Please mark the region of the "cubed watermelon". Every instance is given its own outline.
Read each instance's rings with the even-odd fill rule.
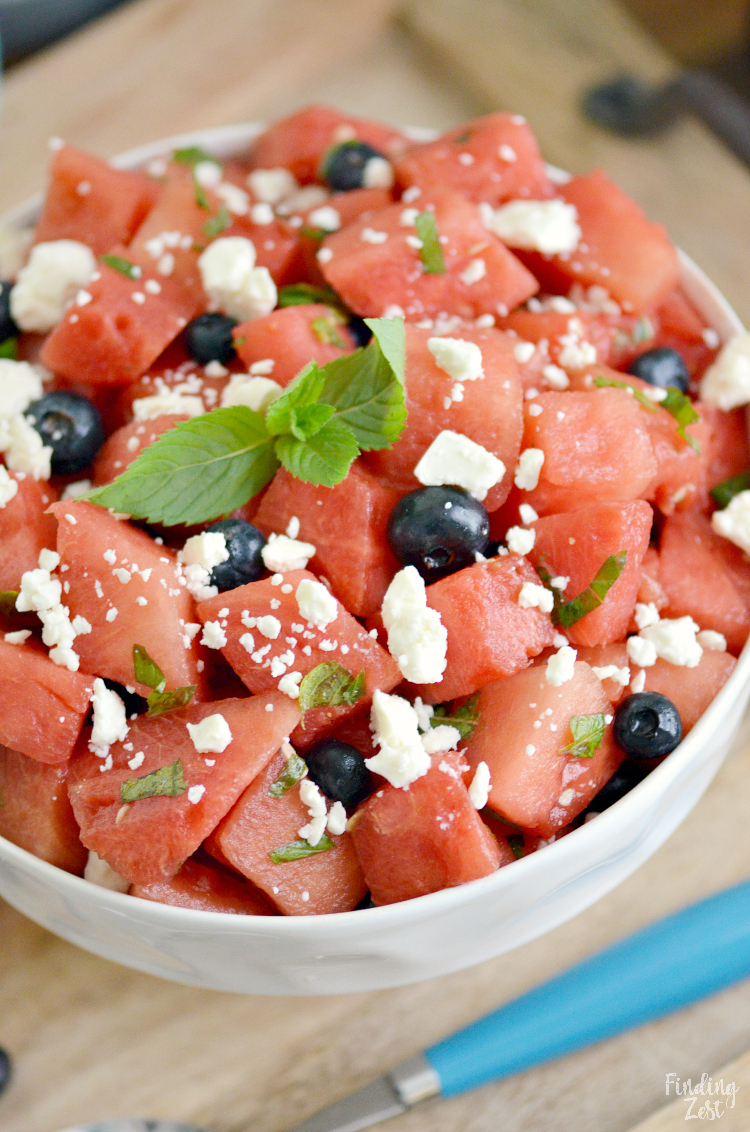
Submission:
[[[181,421],[190,419],[183,415],[166,414],[147,421],[133,421],[112,432],[100,450],[94,463],[91,474],[94,485],[98,486],[110,483],[128,467],[142,451],[155,441],[158,437]]]
[[[696,724],[728,679],[737,664],[735,657],[726,652],[705,649],[698,665],[692,668],[677,666],[659,658],[653,666],[646,668],[644,690],[657,692],[668,697],[676,706],[681,719],[684,737]]]
[[[224,869],[188,858],[173,877],[152,882],[148,884],[131,886],[130,895],[156,902],[200,911],[219,912],[242,915],[274,915],[274,908],[261,892],[244,879]]]
[[[269,314],[238,325],[233,332],[238,355],[248,367],[257,362],[271,360],[274,366],[267,375],[282,386],[287,385],[298,372],[314,359],[320,366],[353,350],[356,345],[345,324],[337,313],[322,303],[296,305],[279,309]]]
[[[68,797],[66,786],[66,767],[46,766],[6,747],[0,746],[0,835],[39,858],[76,875],[82,875],[88,855],[79,838],[79,832]]]
[[[0,560],[0,591],[19,590],[22,573],[36,568],[40,550],[55,547],[57,526],[54,516],[47,514],[47,508],[55,499],[55,492],[47,482],[35,480],[23,474],[9,472],[10,477],[18,484],[15,496],[0,509],[0,545],[2,549]]]

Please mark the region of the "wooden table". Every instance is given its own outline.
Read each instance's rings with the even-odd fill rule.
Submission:
[[[550,160],[574,170],[602,164],[658,218],[719,284],[749,321],[750,174],[695,122],[686,119],[664,138],[641,144],[610,138],[581,120],[576,98],[585,85],[627,67],[652,80],[669,75],[672,66],[619,9],[603,0],[429,0],[410,4],[395,21],[388,0],[134,0],[121,10],[7,75],[0,125],[0,209],[12,206],[40,185],[46,158],[46,138],[55,134],[104,154],[179,130],[280,114],[311,98],[398,122],[444,126],[499,105],[527,114]],[[0,1042],[14,1053],[17,1078],[0,1103],[1,1132],[51,1132],[77,1121],[131,1113],[203,1123],[217,1132],[283,1132],[321,1105],[351,1090],[445,1034],[657,916],[746,876],[750,863],[746,800],[750,772],[750,731],[746,725],[733,753],[697,809],[646,866],[597,905],[541,940],[477,968],[409,988],[330,999],[267,999],[198,991],[140,975],[74,949],[0,904]],[[689,1010],[556,1063],[446,1103],[415,1110],[391,1126],[406,1132],[624,1132],[665,1104],[665,1073],[699,1079],[750,1047],[750,984],[743,984]],[[747,1059],[722,1074],[740,1087],[736,1105],[719,1126],[728,1132],[750,1128],[750,1063]],[[674,1132],[684,1124],[686,1105],[680,1101],[639,1128],[639,1132]]]

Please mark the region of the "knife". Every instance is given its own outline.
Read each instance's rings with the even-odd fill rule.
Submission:
[[[296,1127],[292,1132],[355,1132],[400,1114],[433,1096],[447,1098],[562,1056],[677,1010],[750,976],[750,880],[664,918],[587,959],[403,1063],[384,1076],[331,1105]]]

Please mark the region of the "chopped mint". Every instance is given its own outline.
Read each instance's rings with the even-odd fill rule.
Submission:
[[[283,286],[278,293],[278,307],[282,308],[287,306],[314,304],[320,303],[332,307],[341,307],[341,300],[333,289],[326,287],[318,287],[305,283],[296,283]]]
[[[201,523],[239,508],[270,482],[281,464],[302,481],[331,487],[343,480],[359,452],[388,447],[398,439],[406,422],[404,385],[405,339],[403,320],[366,319],[373,334],[370,344],[320,367],[313,361],[302,370],[263,416],[243,405],[221,408],[178,424],[137,456],[136,460],[110,484],[91,493],[91,502],[152,522],[168,525]]]
[[[149,797],[164,796],[176,797],[186,792],[187,786],[184,780],[182,763],[180,759],[176,759],[172,764],[160,768],[142,777],[128,779],[121,784],[120,796],[122,802],[128,803]]]
[[[506,839],[513,854],[516,859],[520,859],[525,855],[524,838],[522,834],[512,833],[507,835]]]
[[[677,432],[682,438],[696,453],[700,455],[700,446],[698,441],[692,436],[686,433],[686,426],[700,421],[700,416],[696,411],[690,399],[676,388],[668,388],[666,397],[659,405],[674,417],[678,425]]]
[[[195,177],[195,167],[203,162],[211,162],[217,165],[221,165],[215,158],[197,146],[192,146],[176,150],[172,153],[172,159],[176,162],[188,165],[192,170],[196,201],[199,206],[207,211],[211,208],[209,201],[203,188]]]
[[[334,345],[342,349],[346,349],[346,344],[341,338],[336,328],[344,322],[342,316],[337,313],[332,312],[331,316],[323,316],[313,319],[310,325],[312,330],[320,341],[325,344]]]
[[[162,671],[149,655],[143,646],[136,644],[133,648],[133,658],[135,677],[138,682],[153,689],[147,699],[149,716],[160,714],[165,711],[185,706],[190,702],[196,686],[189,686],[181,687],[169,692],[165,691],[166,685],[166,679]]]
[[[147,698],[149,716],[157,715],[166,711],[188,706],[197,686],[183,686],[168,692],[153,691]]]
[[[423,265],[424,273],[443,274],[446,270],[436,222],[434,213],[426,211],[418,214],[415,219],[414,224],[417,237],[422,241],[422,246],[419,250],[419,255]]]
[[[124,258],[118,255],[104,255],[100,257],[102,263],[134,280],[139,279],[142,273],[142,269],[138,266],[128,261]]]
[[[569,628],[602,604],[609,590],[620,576],[627,560],[627,550],[607,558],[587,588],[575,598],[557,605],[553,610],[552,618],[554,623],[563,628]]]
[[[269,788],[268,794],[272,797],[278,799],[282,797],[307,774],[307,764],[295,751],[288,759],[281,771]]]
[[[16,337],[9,337],[0,343],[0,359],[17,360],[17,351],[18,341]]]
[[[737,494],[750,489],[750,468],[728,479],[710,489],[710,493],[717,505],[719,509],[724,509]]]
[[[333,849],[335,845],[328,835],[324,834],[318,843],[314,847],[303,839],[295,840],[280,848],[270,851],[268,855],[274,864],[286,863],[302,859]]]
[[[435,708],[430,722],[432,727],[447,725],[455,727],[459,732],[462,739],[468,739],[473,733],[479,721],[478,705],[479,693],[475,692],[459,707],[449,713],[449,704],[439,705]]]
[[[344,705],[351,706],[365,694],[365,673],[363,668],[356,677],[339,663],[331,661],[320,663],[303,678],[299,686],[299,707],[304,719],[304,713],[312,708],[325,706],[330,707]]]
[[[599,388],[604,388],[611,387],[630,390],[636,401],[643,407],[653,413],[657,413],[657,406],[647,398],[642,391],[630,383],[614,379],[609,379],[602,376],[594,378],[594,384]]]
[[[16,613],[16,601],[19,595],[19,591],[14,591],[10,590],[0,592],[0,615],[9,616]]]
[[[604,714],[600,713],[586,715],[575,715],[570,718],[570,729],[573,739],[572,743],[560,749],[563,752],[579,758],[592,758],[597,748],[601,745],[606,724]]]
[[[218,212],[207,220],[203,226],[203,231],[209,239],[213,239],[217,237],[224,231],[231,226],[232,222],[230,214],[226,205],[223,202],[219,207]]]
[[[632,343],[637,345],[654,337],[655,331],[653,325],[646,316],[638,318],[634,326],[631,336]]]
[[[314,241],[317,243],[321,243],[325,237],[329,235],[331,232],[323,228],[313,228],[306,226],[302,226],[299,230],[301,235]]]

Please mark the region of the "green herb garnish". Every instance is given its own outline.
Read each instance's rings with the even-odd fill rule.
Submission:
[[[346,349],[346,344],[341,338],[337,331],[336,326],[341,325],[344,321],[340,315],[332,316],[323,316],[313,319],[310,324],[311,329],[322,343],[334,345],[342,349]]]
[[[176,162],[188,165],[192,173],[197,204],[204,210],[210,210],[210,204],[203,187],[197,180],[195,172],[196,166],[204,162],[210,162],[216,165],[221,165],[216,159],[197,146],[175,150],[172,155],[172,159]]]
[[[100,257],[102,263],[106,265],[131,279],[135,280],[140,278],[142,274],[142,269],[137,265],[130,262],[118,255],[104,255]]]
[[[525,855],[524,838],[522,834],[512,833],[508,835],[506,839],[511,850],[516,859],[520,859]]]
[[[280,864],[300,860],[322,852],[329,851],[335,847],[333,842],[328,835],[324,834],[318,843],[314,847],[303,839],[296,840],[275,850],[270,851],[268,855],[274,864]]]
[[[9,616],[16,613],[16,601],[19,595],[19,591],[14,591],[10,590],[0,592],[0,615]]]
[[[0,359],[17,360],[18,352],[18,341],[16,337],[9,337],[0,343]]]
[[[219,207],[217,214],[209,218],[203,226],[203,231],[209,239],[213,239],[217,237],[224,231],[231,226],[232,220],[228,208],[223,202]]]
[[[172,764],[160,768],[142,777],[128,779],[121,784],[120,796],[122,802],[130,803],[145,798],[160,796],[178,797],[186,792],[187,786],[184,780],[182,763],[180,759],[176,759]]]
[[[653,337],[655,333],[653,325],[649,319],[645,317],[639,317],[633,328],[631,336],[631,340],[633,344],[638,344]]]
[[[304,719],[304,712],[316,707],[353,706],[365,693],[365,673],[363,668],[356,677],[339,663],[333,661],[320,663],[303,678],[299,686],[299,707]]]
[[[415,219],[414,224],[417,237],[422,241],[422,246],[419,250],[419,254],[425,273],[444,274],[446,270],[436,222],[434,213],[426,211],[418,214]]]
[[[594,378],[594,384],[599,388],[613,387],[630,391],[638,403],[652,413],[657,413],[657,405],[650,401],[642,391],[628,382],[611,379],[601,376]]]
[[[332,487],[344,479],[359,452],[387,448],[400,436],[406,421],[404,386],[405,340],[403,320],[366,319],[374,337],[368,345],[320,367],[313,361],[298,374],[264,416],[244,406],[225,407],[181,423],[158,438],[112,483],[91,493],[91,502],[163,525],[200,523],[238,509],[270,482],[280,465],[305,482]]]
[[[341,305],[341,300],[333,289],[325,287],[318,287],[305,283],[297,283],[283,286],[278,292],[278,307],[282,308],[297,305],[315,304],[319,303],[334,307]]]
[[[573,739],[572,743],[562,748],[560,753],[565,753],[577,758],[592,758],[597,748],[601,745],[606,724],[604,714],[597,713],[588,715],[575,715],[570,718],[570,729]]]
[[[331,234],[330,231],[322,228],[312,228],[307,226],[303,226],[299,229],[300,235],[301,235],[318,243],[321,243],[325,237]]]
[[[627,550],[607,558],[587,588],[575,598],[554,607],[552,617],[553,623],[563,628],[569,628],[601,605],[610,589],[620,576],[627,560]]]
[[[165,691],[166,685],[166,679],[162,671],[142,646],[135,644],[133,648],[133,660],[135,677],[138,682],[152,689],[147,699],[149,716],[160,714],[165,711],[186,706],[190,701],[195,691],[196,686],[186,686],[175,689],[170,692]]]
[[[435,708],[430,722],[432,727],[447,725],[454,727],[458,730],[462,739],[468,739],[473,733],[479,721],[478,704],[479,694],[477,691],[465,701],[460,707],[449,713],[449,704],[439,705]]]
[[[710,493],[717,505],[719,509],[724,509],[737,494],[750,489],[750,468],[737,475],[726,480],[710,489]]]
[[[677,389],[672,387],[667,389],[667,397],[659,403],[676,421],[678,425],[677,432],[681,437],[696,453],[700,455],[700,446],[698,441],[693,437],[687,434],[685,430],[686,426],[700,421],[700,416],[694,408],[692,403],[688,397]]]
[[[268,792],[271,797],[278,799],[282,797],[307,774],[307,764],[295,751],[288,759],[281,771],[269,788]]]

